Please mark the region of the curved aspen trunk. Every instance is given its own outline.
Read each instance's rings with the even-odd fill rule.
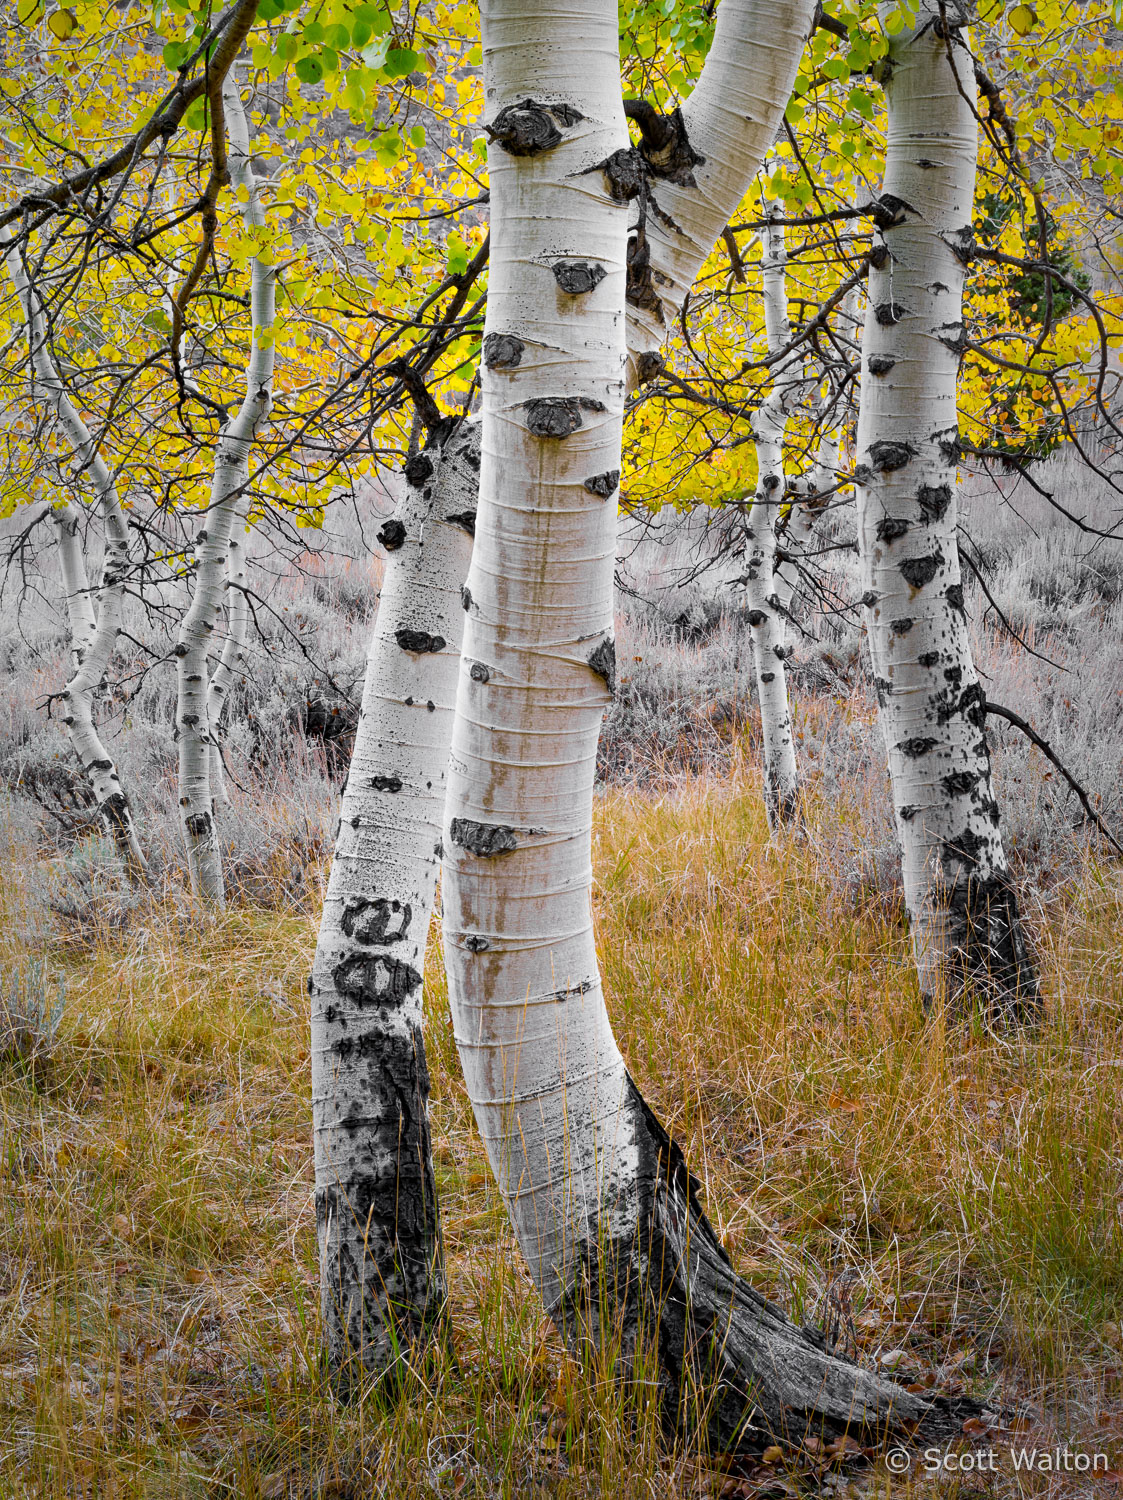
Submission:
[[[763,786],[767,816],[772,830],[800,821],[799,785],[785,664],[789,649],[785,643],[785,617],[776,588],[777,517],[786,492],[783,450],[790,408],[803,383],[798,377],[798,358],[772,370],[772,388],[753,420],[758,479],[748,518],[746,555],[747,571],[746,593],[753,644],[763,743]],[[764,315],[769,354],[777,354],[792,337],[787,307],[785,234],[781,226],[769,225],[761,231]]]
[[[605,0],[525,5],[490,0],[482,12],[493,244],[485,342],[483,461],[475,547],[464,598],[466,617],[445,822],[444,937],[455,1031],[476,1118],[530,1270],[550,1314],[574,1345],[619,1348],[623,1375],[642,1349],[653,1353],[667,1429],[701,1422],[724,1452],[827,1427],[881,1430],[926,1416],[926,1403],[892,1383],[837,1358],[737,1278],[704,1215],[684,1159],[641,1098],[623,1063],[605,1009],[591,923],[591,826],[596,744],[613,680],[612,605],[615,527],[610,497],[618,475],[627,354],[622,320],[627,222],[599,164],[610,162],[621,141],[616,8]]]
[[[408,493],[379,536],[389,554],[369,655],[363,699],[310,983],[317,1218],[323,1322],[329,1360],[345,1393],[425,1341],[444,1310],[445,1287],[428,1121],[429,1082],[423,1042],[422,975],[441,853],[439,842],[463,624],[461,587],[468,568],[479,478],[479,425],[464,424],[407,463]]]
[[[207,694],[207,715],[212,739],[210,772],[212,796],[223,806],[231,805],[226,787],[219,732],[230,689],[236,674],[242,671],[245,663],[245,648],[250,622],[250,607],[245,591],[247,568],[247,520],[249,505],[249,490],[244,488],[232,527],[226,561],[225,602],[227,629],[218,663],[211,677]],[[248,469],[242,480],[244,485]]]
[[[192,890],[207,902],[221,909],[225,902],[221,856],[214,817],[210,770],[214,741],[208,706],[208,651],[223,608],[225,574],[232,530],[246,481],[250,451],[258,429],[268,414],[272,398],[275,271],[259,257],[252,262],[251,293],[252,347],[246,371],[246,393],[239,410],[222,431],[216,447],[213,479],[204,528],[197,535],[195,555],[195,589],[177,637],[177,695],[176,718],[179,766],[179,797]],[[232,72],[223,83],[223,98],[230,143],[230,171],[232,184],[249,192],[243,213],[248,228],[264,225],[264,213],[256,193],[250,163],[248,126]]]
[[[658,235],[656,219],[647,247],[646,278],[629,276],[629,295],[643,300],[643,285],[655,286],[667,301],[667,322],[752,181],[789,94],[812,10],[811,0],[723,0],[715,40],[698,87],[686,106],[707,155],[706,164],[682,171],[669,157],[651,167],[619,137],[623,154],[600,165],[615,176],[611,190],[622,206],[636,195],[643,180],[660,205],[672,202],[683,236]],[[406,1232],[397,1215],[397,1177],[386,1171],[363,1214],[394,1230],[363,1237],[358,1224],[321,1231],[321,1289],[330,1358],[338,1365],[360,1350],[364,1368],[372,1374],[385,1367],[406,1330],[425,1336],[443,1288],[415,1271],[408,1280],[391,1272]],[[403,899],[399,892],[428,890],[430,848],[441,837],[440,805],[413,799],[412,819],[433,818],[427,837],[420,822],[384,823],[385,835],[346,876],[351,900]],[[376,684],[399,671],[401,656],[394,633],[420,615],[444,619],[444,594],[452,575],[419,553],[418,562],[383,599],[368,660],[364,703]],[[444,652],[417,654],[412,697],[437,705],[423,749],[429,765],[423,782],[445,775],[451,724],[443,682]],[[348,1099],[365,1086],[370,1064],[354,1049],[338,1048],[314,1011],[316,1096],[327,1110],[333,1093]],[[476,492],[466,473],[444,474],[445,463],[460,463],[455,440],[422,456],[434,465],[430,501],[440,514],[457,514],[469,528],[474,524]],[[537,107],[494,122],[516,152],[568,130],[567,113]],[[329,969],[341,959],[339,906],[324,912],[312,983],[323,1016],[334,1005]],[[635,303],[627,327],[633,376],[645,363],[641,355],[663,343],[665,317]],[[513,379],[527,350],[524,343],[501,332],[490,334],[483,355],[496,380]],[[354,1121],[342,1161],[380,1158],[385,1127],[381,1105],[367,1124]],[[432,1182],[421,1092],[396,1103],[404,1136],[426,1155],[421,1177]],[[352,763],[372,763],[387,751],[378,713],[360,718]],[[436,1216],[410,1232],[412,1265],[436,1265]],[[564,303],[598,272],[565,267],[550,285],[550,296]],[[367,796],[372,816],[387,817],[388,800],[353,775],[348,782],[348,806]],[[318,1190],[328,1212],[335,1148],[325,1137],[318,1154]],[[415,905],[410,938],[418,945],[411,967],[420,975],[429,905]],[[590,494],[612,508],[619,475],[614,469],[594,476]],[[746,66],[745,39],[759,29],[777,39],[777,48],[754,50]],[[422,1032],[412,1029],[412,1047],[419,1078],[426,1078]],[[344,812],[337,856],[348,860],[349,818],[363,813]],[[457,588],[466,576],[470,542],[459,537]],[[395,1327],[384,1337],[376,1332],[377,1317],[392,1310]],[[409,998],[409,1016],[421,1018],[420,987]],[[404,1033],[405,1022],[391,1016],[386,1020],[393,1037]],[[486,683],[487,666],[472,663],[473,680]],[[451,651],[460,637],[451,628],[441,630]],[[340,1233],[348,1235],[345,1254],[335,1252]],[[479,430],[471,438],[478,467]],[[378,1289],[387,1275],[394,1295]]]
[[[970,654],[956,537],[957,389],[965,266],[970,253],[977,128],[972,108],[973,73],[962,30],[944,31],[939,7],[922,0],[916,28],[891,38],[887,95],[889,117],[881,232],[873,252],[862,354],[862,391],[858,438],[859,530],[868,632],[890,769],[914,952],[922,991],[929,998],[975,986],[1000,1008],[1033,1012],[1040,1000],[1002,844],[985,731],[985,697]]]
[[[103,687],[122,622],[124,589],[130,563],[128,527],[113,476],[65,388],[51,358],[44,312],[17,252],[7,255],[9,272],[25,317],[33,378],[54,411],[59,426],[69,443],[76,469],[87,473],[102,521],[104,548],[102,572],[94,604],[91,600],[76,511],[68,501],[54,513],[71,630],[72,675],[62,695],[65,705],[63,721],[73,748],[93,790],[99,815],[111,834],[133,880],[147,881],[147,864],[136,833],[130,805],[114,763],[98,731],[94,711],[96,696]]]

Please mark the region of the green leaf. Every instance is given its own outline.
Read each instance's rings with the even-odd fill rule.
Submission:
[[[419,150],[425,146],[426,142],[426,132],[423,126],[412,126],[409,132],[409,138],[412,145]]]
[[[384,70],[388,77],[404,77],[420,68],[422,60],[421,55],[413,49],[392,48],[387,52],[384,64]]]
[[[313,85],[321,81],[325,71],[323,63],[318,55],[304,56],[296,61],[294,70],[299,81],[307,85]]]
[[[183,41],[171,41],[163,48],[162,57],[165,66],[172,71],[177,71],[189,55],[192,49],[188,43]]]

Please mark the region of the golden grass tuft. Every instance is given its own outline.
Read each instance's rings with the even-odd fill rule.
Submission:
[[[159,915],[127,935],[46,955],[67,974],[70,1002],[47,1060],[0,1063],[0,1411],[0,1496],[681,1496],[797,1493],[800,1480],[775,1462],[741,1484],[698,1457],[661,1449],[652,1417],[567,1359],[522,1269],[462,1091],[438,964],[428,971],[436,1152],[452,1293],[453,1355],[438,1353],[397,1396],[336,1408],[318,1369],[305,982],[314,946],[314,918],[242,909],[212,923]],[[842,821],[861,850],[861,810],[813,804],[808,833],[770,845],[757,789],[739,776],[648,796],[611,790],[598,804],[595,851],[601,957],[618,1033],[636,1080],[684,1147],[737,1265],[803,1320],[832,1322],[842,1342],[923,1384],[1026,1404],[1054,1432],[1123,1466],[1123,1231],[1120,1224],[1121,892],[1118,868],[1089,864],[1078,892],[1037,932],[1051,1008],[1036,1031],[992,1036],[977,1019],[923,1018],[899,912],[847,885],[830,865]],[[840,1479],[841,1492],[923,1494],[927,1480],[895,1480],[881,1467]],[[0,960],[14,962],[22,893],[15,873],[6,889]],[[1023,1479],[1021,1493],[1046,1493],[1044,1481]]]

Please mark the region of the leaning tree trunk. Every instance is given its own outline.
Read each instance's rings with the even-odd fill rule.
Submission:
[[[179,767],[179,799],[193,892],[220,909],[225,899],[221,854],[214,815],[210,769],[215,742],[208,708],[208,652],[222,609],[231,533],[247,478],[251,445],[271,406],[274,354],[275,269],[259,254],[253,258],[251,277],[251,349],[246,371],[246,394],[237,413],[223,429],[216,448],[212,486],[205,524],[196,537],[193,597],[180,625],[175,652],[178,661],[176,719]],[[247,192],[242,214],[248,229],[260,228],[266,222],[252,175],[247,122],[232,71],[224,81],[222,94],[230,140],[230,172],[232,185]]]
[[[364,693],[311,977],[312,1079],[317,1214],[324,1335],[331,1367],[345,1393],[425,1341],[443,1311],[445,1286],[428,1120],[429,1081],[423,1042],[422,975],[441,853],[439,841],[463,623],[461,588],[469,563],[479,475],[479,426],[471,422],[444,434],[406,464],[407,495],[379,535],[389,555],[369,654]]]
[[[700,83],[682,111],[665,122],[679,149],[626,148],[605,164],[614,198],[623,205],[643,194],[647,248],[637,251],[643,228],[632,222],[628,280],[630,378],[655,372],[657,350],[698,270],[751,183],[788,97],[813,5],[805,0],[724,0]],[[407,1226],[400,1220],[396,1171],[383,1172],[373,1201],[374,1176],[364,1179],[365,1214],[390,1230],[364,1236],[360,1224],[346,1225],[335,1204],[358,1191],[335,1179],[332,1163],[340,1145],[318,1127],[318,1194],[321,1205],[321,1295],[330,1358],[338,1366],[375,1374],[403,1348],[402,1333],[413,1332],[422,1344],[443,1291],[435,1270],[423,1276],[417,1267],[438,1267],[437,1214]],[[411,912],[412,969],[420,975],[431,882],[430,851],[441,835],[440,805],[414,800],[407,825],[385,824],[385,836],[355,863],[350,846],[352,810],[341,821],[337,857],[346,861],[345,888],[351,901],[403,900],[402,892],[422,893]],[[336,1045],[342,1032],[331,1029],[339,1012],[331,971],[357,951],[341,947],[342,891],[333,874],[314,966],[313,1050],[318,1111],[370,1088],[370,1063],[357,1049]],[[460,536],[456,578],[420,553],[383,601],[368,660],[364,700],[403,665],[396,633],[426,619],[445,619],[443,590],[466,577],[469,542]],[[387,1118],[395,1120],[417,1153],[419,1180],[432,1184],[423,1089],[405,1098],[384,1085],[367,1117],[353,1118],[340,1163],[382,1160]],[[426,449],[423,497],[435,516],[449,516],[471,531],[478,482],[466,472],[445,473],[445,465],[478,467],[478,430],[470,457],[456,439]],[[445,773],[451,729],[443,652],[414,654],[411,697],[436,704],[424,747],[410,746],[416,774],[420,747],[430,768],[416,780],[436,786]],[[568,117],[537,106],[509,111],[492,127],[515,153],[559,137]],[[402,1016],[381,1009],[363,1019],[365,1037],[385,1025],[389,1053],[410,1030],[417,1076],[426,1078],[422,1034],[410,1021],[421,1017],[421,987],[416,988]],[[484,345],[484,361],[499,381],[518,369],[525,350],[521,340],[492,331]],[[353,755],[354,764],[375,764],[394,747],[383,741],[380,712],[360,718]],[[379,788],[353,776],[348,780],[348,807],[365,796],[371,818],[384,817],[390,804]],[[595,496],[612,506],[620,474],[615,469],[593,477]],[[575,266],[552,283],[551,297],[580,296],[560,289],[597,275]],[[682,233],[661,234],[659,214],[646,212],[652,201],[663,212],[673,211]],[[394,520],[383,534],[388,547],[405,541],[404,524]],[[749,48],[756,32],[775,38],[775,46]],[[451,651],[460,639],[451,624],[441,630]],[[378,1319],[392,1313],[393,1328],[378,1332]],[[486,665],[473,663],[476,680],[485,681]],[[395,1268],[406,1261],[414,1268],[406,1278]],[[418,518],[416,541],[420,548],[423,520]]]
[[[803,384],[799,377],[802,361],[798,356],[771,369],[771,389],[752,420],[758,477],[746,525],[746,600],[752,637],[762,734],[764,799],[770,827],[774,830],[800,820],[799,782],[785,663],[790,650],[785,643],[785,616],[776,590],[777,518],[786,494],[784,448],[790,409]],[[763,298],[768,353],[778,356],[792,338],[787,303],[785,234],[782,226],[768,225],[761,231]]]
[[[68,500],[55,514],[61,563],[71,629],[72,674],[62,695],[65,706],[63,721],[75,753],[91,785],[97,810],[134,880],[147,881],[148,867],[135,830],[130,803],[95,721],[95,700],[104,684],[122,624],[125,582],[130,564],[128,527],[113,475],[68,394],[51,357],[44,310],[17,251],[10,252],[6,260],[26,324],[33,382],[44,394],[68,443],[78,472],[85,472],[93,489],[102,523],[104,550],[101,577],[93,606],[91,602],[77,514]]]
[[[953,25],[957,8],[922,0],[916,26],[890,39],[886,165],[862,349],[862,390],[858,437],[859,531],[868,633],[890,769],[914,953],[923,994],[929,998],[975,988],[996,1006],[1033,1012],[1040,1000],[1004,852],[985,730],[987,703],[971,657],[956,537],[957,378],[963,335],[963,285],[971,248],[977,136],[972,65],[965,31]]]
[[[686,1163],[638,1093],[612,1035],[598,972],[592,921],[591,825],[596,746],[614,675],[612,620],[615,523],[602,495],[619,467],[627,353],[623,327],[627,227],[604,167],[622,147],[616,7],[607,0],[583,0],[578,9],[547,0],[528,12],[513,0],[491,0],[483,9],[485,92],[489,110],[492,249],[483,386],[483,454],[475,546],[464,598],[466,617],[444,834],[444,937],[455,1031],[476,1118],[532,1276],[550,1314],[574,1345],[619,1348],[622,1374],[644,1348],[656,1359],[663,1413],[669,1429],[700,1419],[722,1451],[843,1427],[880,1431],[925,1417],[926,1403],[897,1385],[835,1357],[737,1278],[702,1212]],[[519,362],[499,369],[486,358],[490,348],[519,346]]]

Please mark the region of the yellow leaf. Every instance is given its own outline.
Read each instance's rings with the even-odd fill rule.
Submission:
[[[1010,11],[1008,18],[1010,25],[1018,36],[1027,36],[1037,22],[1037,13],[1031,4],[1019,4]]]
[[[61,40],[67,40],[77,28],[77,19],[73,11],[66,9],[60,9],[52,12],[48,18],[47,23],[48,27],[55,37]]]

